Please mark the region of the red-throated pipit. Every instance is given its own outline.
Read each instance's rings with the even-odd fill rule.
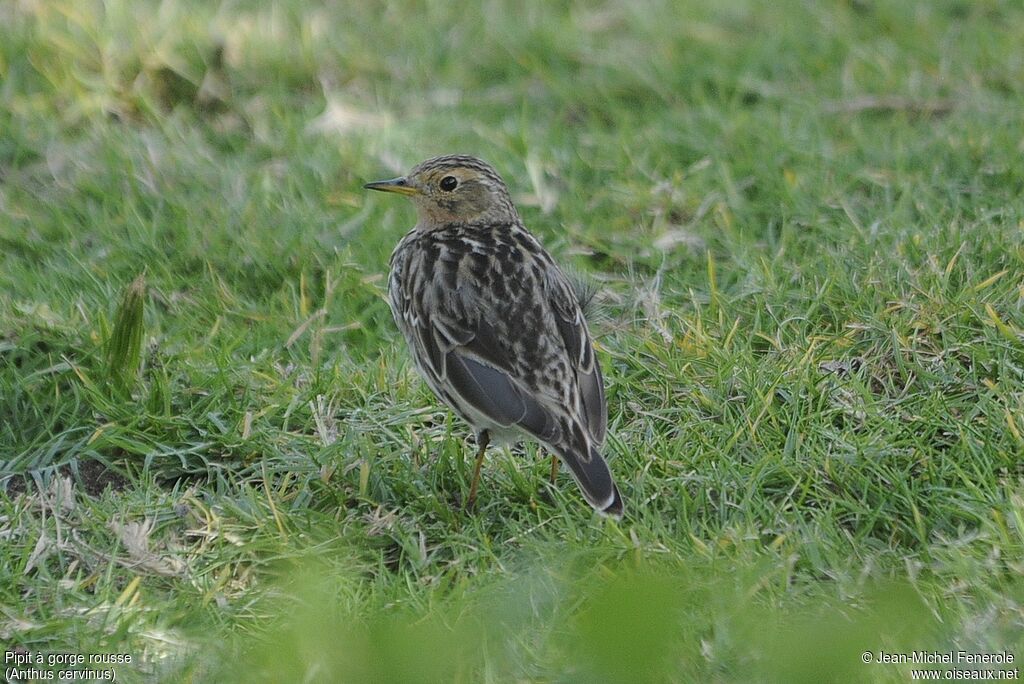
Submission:
[[[566,464],[588,502],[599,512],[620,518],[624,504],[600,450],[606,435],[607,411],[601,372],[582,310],[569,280],[523,224],[503,181],[491,166],[471,156],[443,156],[420,163],[405,177],[366,184],[365,188],[407,195],[418,211],[418,224],[401,240],[392,255],[388,292],[393,315],[411,350],[417,368],[435,394],[475,430],[479,446],[468,503],[474,503],[485,449],[490,441],[513,441],[525,435],[541,442]]]

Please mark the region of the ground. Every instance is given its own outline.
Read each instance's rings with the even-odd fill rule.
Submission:
[[[914,665],[875,661],[911,651],[1013,654],[1024,659],[1024,94],[1024,10],[1014,1],[681,2],[353,3],[60,0],[0,4],[0,639],[6,654],[117,654],[117,681],[907,681]],[[382,291],[390,250],[415,219],[411,207],[360,188],[439,153],[480,155],[503,173],[526,222],[558,260],[595,286],[592,322],[608,387],[610,439],[606,451],[629,508],[622,523],[596,518],[564,472],[549,486],[547,456],[532,446],[488,456],[477,510],[461,510],[472,468],[473,440],[420,383],[392,322]]]

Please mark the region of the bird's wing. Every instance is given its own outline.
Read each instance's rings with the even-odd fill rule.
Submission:
[[[435,313],[429,320],[421,319],[414,331],[425,354],[424,361],[443,386],[452,388],[461,399],[490,420],[504,427],[518,426],[543,441],[550,442],[556,438],[559,430],[558,422],[550,410],[516,379],[513,362],[503,350],[493,326],[481,318],[472,323]]]
[[[599,443],[583,434],[584,430],[591,431],[584,423],[550,408],[551,398],[530,392],[515,375],[510,359],[503,357],[493,326],[479,320],[472,331],[466,328],[454,330],[434,316],[432,324],[418,326],[417,331],[432,372],[440,378],[442,385],[455,391],[460,398],[489,419],[502,426],[518,426],[553,448],[569,468],[590,504],[607,515],[621,516],[622,502],[608,466],[598,450]],[[604,435],[605,417],[600,372],[590,349],[588,355],[592,368],[589,374],[584,374],[590,394],[583,407],[595,414],[594,421]],[[589,338],[581,337],[581,342],[589,346]],[[599,407],[589,402],[600,401]]]
[[[503,340],[484,312],[478,310],[471,316],[465,302],[432,292],[433,307],[418,307],[420,316],[405,316],[424,356],[422,360],[443,386],[450,386],[462,399],[489,419],[502,426],[519,426],[543,441],[551,442],[560,428],[554,412],[547,407],[558,396],[532,392],[523,381],[524,364],[514,356],[507,339]],[[577,415],[593,445],[602,447],[606,436],[607,410],[601,371],[579,303],[571,284],[557,267],[546,269],[543,287],[559,338],[563,342],[570,371],[575,374],[579,405],[563,407],[572,415]],[[538,331],[530,328],[540,325],[540,321],[517,321],[512,335],[539,335]],[[409,307],[414,295],[406,299],[406,313],[410,313]]]
[[[458,261],[439,249],[429,260],[430,249],[411,251],[404,248],[408,235],[392,254],[392,273],[389,283],[389,302],[417,361],[435,389],[450,403],[464,403],[495,424],[507,427],[518,426],[546,441],[553,439],[558,428],[552,414],[517,381],[514,361],[495,329],[484,317],[483,313],[464,299],[457,285]],[[466,290],[480,291],[474,286]]]
[[[572,367],[576,374],[582,406],[582,414],[586,428],[595,445],[599,447],[604,443],[607,424],[607,412],[602,375],[577,295],[571,284],[561,272],[552,269],[548,278],[549,297],[554,311],[558,331],[565,344]]]

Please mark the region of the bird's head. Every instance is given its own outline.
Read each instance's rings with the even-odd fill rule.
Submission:
[[[490,165],[472,156],[454,155],[438,157],[422,162],[411,170],[408,175],[389,180],[367,183],[364,188],[407,195],[417,208],[421,222],[436,223],[508,222],[516,219],[517,215],[504,182]]]

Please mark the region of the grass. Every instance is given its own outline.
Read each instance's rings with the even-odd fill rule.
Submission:
[[[0,5],[0,559],[0,641],[9,652],[131,655],[115,667],[119,681],[906,681],[910,665],[860,663],[862,651],[1024,651],[1024,139],[1021,135],[1024,12],[1015,1],[642,3],[238,3],[57,1]],[[477,512],[460,512],[471,468],[465,429],[435,403],[412,369],[382,296],[389,251],[415,219],[409,206],[361,191],[362,182],[392,175],[433,154],[460,151],[489,159],[509,181],[527,223],[561,262],[583,272],[599,286],[595,322],[610,400],[610,457],[630,510],[621,525],[595,519],[563,472],[556,488],[545,484],[546,460],[534,447],[488,458]]]

